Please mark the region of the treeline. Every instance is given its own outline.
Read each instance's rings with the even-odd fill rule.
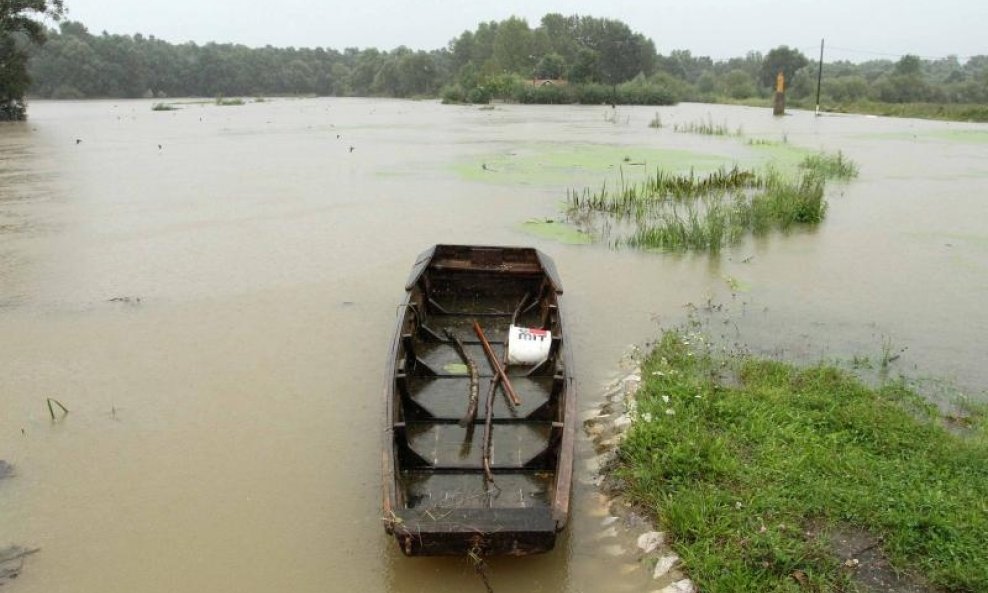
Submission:
[[[800,52],[785,46],[719,62],[681,49],[661,56],[652,41],[617,20],[547,14],[534,29],[525,20],[514,17],[480,24],[475,31],[465,31],[443,48],[426,52],[402,47],[388,51],[361,49],[247,47],[233,44],[174,44],[145,35],[91,34],[81,23],[65,22],[49,33],[46,45],[34,49],[29,63],[33,95],[48,98],[302,95],[416,97],[442,97],[448,101],[485,102],[496,99],[544,103],[596,103],[666,104],[684,100],[712,102],[770,97],[778,71],[786,73],[790,97],[798,101],[816,95],[816,65]],[[825,105],[869,100],[884,102],[988,103],[988,56],[978,56],[961,63],[956,57],[925,61],[913,55],[896,60],[875,60],[857,64],[845,61],[825,63],[822,90]]]
[[[47,98],[146,97],[298,95],[310,94],[332,96],[435,96],[446,77],[447,52],[443,50],[430,52],[415,51],[402,47],[389,52],[349,48],[342,51],[320,48],[250,48],[242,45],[210,43],[199,45],[194,43],[174,44],[153,37],[107,34],[93,35],[79,22],[62,22],[58,31],[49,31],[47,43],[33,52],[29,71],[33,81],[32,94]]]

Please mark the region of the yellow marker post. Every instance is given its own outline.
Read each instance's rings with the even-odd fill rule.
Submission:
[[[776,116],[780,116],[785,115],[785,92],[784,88],[785,82],[785,78],[783,72],[779,70],[776,80],[776,89],[774,98],[773,115]]]

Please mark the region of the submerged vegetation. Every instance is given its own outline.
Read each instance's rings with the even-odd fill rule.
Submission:
[[[858,176],[858,168],[856,164],[845,157],[840,150],[836,154],[820,153],[816,155],[811,155],[805,158],[800,164],[800,168],[813,172],[827,179],[849,180]]]
[[[675,251],[700,250],[715,252],[738,241],[747,233],[762,234],[773,229],[784,230],[798,224],[816,224],[823,220],[827,206],[824,193],[826,179],[834,178],[849,179],[857,174],[856,166],[839,153],[835,155],[811,155],[801,163],[799,172],[790,175],[771,168],[763,171],[739,168],[721,169],[700,177],[692,171],[685,175],[672,174],[660,169],[639,183],[622,185],[612,192],[605,186],[598,190],[568,191],[566,200],[568,219],[582,228],[598,226],[615,235],[612,242],[640,248]]]
[[[824,365],[802,369],[780,362],[714,352],[701,335],[667,331],[643,364],[634,422],[620,448],[617,471],[629,497],[655,515],[699,590],[712,593],[742,591],[816,591],[824,593],[852,590],[857,557],[870,549],[887,558],[896,569],[940,591],[971,592],[988,590],[988,425],[984,407],[966,405],[962,431],[948,431],[938,411],[899,381],[871,389],[839,369]],[[857,533],[863,542],[861,549],[838,554],[834,540]]]
[[[743,129],[739,127],[735,130],[730,130],[726,123],[719,124],[715,124],[710,116],[705,120],[697,120],[681,124],[677,123],[673,125],[673,131],[680,133],[690,133],[703,135],[720,136],[743,136]]]
[[[240,98],[225,98],[221,95],[216,97],[215,102],[216,106],[241,106],[245,104],[244,100]]]

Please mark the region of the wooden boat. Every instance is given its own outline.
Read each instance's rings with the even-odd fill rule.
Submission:
[[[570,503],[576,412],[572,366],[560,309],[563,290],[551,258],[532,248],[438,245],[419,255],[407,282],[388,363],[386,425],[383,452],[383,493],[385,526],[406,555],[524,555],[550,551],[567,520]],[[511,321],[520,327],[547,329],[551,339],[546,360],[533,366],[506,365],[506,375],[520,402],[514,406],[482,343],[487,340],[495,360],[503,365]],[[473,418],[467,413],[475,396],[479,410]]]

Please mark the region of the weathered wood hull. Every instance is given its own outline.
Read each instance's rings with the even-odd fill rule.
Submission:
[[[562,288],[551,260],[534,249],[439,245],[420,255],[408,280],[389,356],[385,390],[387,408],[383,452],[383,499],[385,528],[396,537],[400,550],[409,555],[523,555],[550,551],[569,514],[576,415],[575,390],[562,313]],[[552,337],[548,360],[535,366],[507,366],[507,376],[521,402],[514,406],[502,386],[494,386],[497,374],[473,325],[476,321],[495,358],[503,361],[512,318],[521,326],[550,330]],[[464,417],[469,405],[472,382],[478,386],[479,410],[475,418]],[[458,340],[479,375],[474,380],[454,344]]]

